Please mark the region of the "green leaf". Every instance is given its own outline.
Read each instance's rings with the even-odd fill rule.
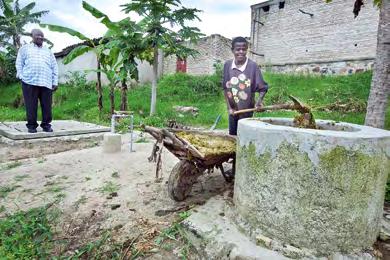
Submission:
[[[86,41],[90,41],[90,39],[81,33],[72,29],[65,27],[57,25],[47,24],[41,24],[39,25],[43,28],[47,28],[50,30],[55,32],[66,33],[72,36],[74,36],[82,40]]]
[[[27,5],[20,10],[20,12],[29,13],[35,6],[36,5],[35,2],[31,2],[31,3]]]
[[[73,49],[63,60],[64,64],[67,64],[74,60],[76,58],[87,52],[92,50],[93,48],[89,46],[83,45],[82,45]]]
[[[85,1],[83,1],[82,4],[83,8],[87,11],[93,16],[98,19],[103,18],[100,22],[106,26],[108,28],[112,30],[119,30],[115,23],[110,20],[108,16],[91,5],[89,4]]]
[[[14,15],[12,8],[9,3],[10,2],[2,0],[2,4],[3,8],[2,9],[4,13],[5,17],[10,17]]]

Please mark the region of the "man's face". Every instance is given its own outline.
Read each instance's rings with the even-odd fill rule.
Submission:
[[[234,57],[236,62],[243,63],[245,62],[246,58],[247,50],[248,48],[247,43],[243,42],[238,42],[234,44],[233,53]]]
[[[32,38],[34,43],[39,46],[42,46],[44,37],[43,33],[40,31],[35,31],[34,33],[33,31]]]

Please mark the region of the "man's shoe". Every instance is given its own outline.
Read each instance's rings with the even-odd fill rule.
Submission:
[[[28,133],[37,133],[37,130],[35,129],[28,129]]]
[[[46,132],[53,132],[53,130],[50,126],[49,128],[43,128],[43,131]]]

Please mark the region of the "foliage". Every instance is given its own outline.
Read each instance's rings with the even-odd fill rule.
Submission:
[[[4,198],[7,197],[8,193],[9,193],[15,190],[18,186],[13,185],[11,186],[0,186],[0,198]]]
[[[109,194],[115,192],[117,192],[119,190],[120,186],[119,184],[116,184],[111,181],[109,181],[104,183],[106,184],[99,189],[100,192],[105,194],[105,193]]]
[[[77,57],[89,51],[94,51],[98,59],[101,67],[95,71],[105,73],[110,83],[110,91],[111,113],[114,113],[114,87],[120,82],[125,82],[129,78],[138,79],[138,73],[136,57],[142,60],[149,57],[141,42],[142,34],[138,29],[138,25],[127,18],[123,19],[118,22],[112,22],[108,16],[83,0],[82,5],[84,9],[106,26],[107,31],[96,45],[93,40],[78,32],[72,29],[56,25],[46,24],[42,26],[54,31],[67,33],[80,39],[90,43],[87,45],[82,45],[75,48],[65,57],[64,62],[66,65]]]
[[[81,259],[124,259],[125,255],[133,249],[124,244],[117,243],[109,231],[103,231],[99,239],[93,238],[88,242],[81,241],[71,250],[65,250],[69,248],[68,242],[64,242],[64,238],[58,239],[53,229],[57,217],[59,212],[46,206],[29,210],[25,212],[21,211],[17,212],[12,215],[7,215],[0,220],[0,255],[0,259]],[[5,212],[5,208],[1,205],[0,213]],[[84,203],[80,200],[79,204]],[[56,257],[53,256],[56,251]]]
[[[78,71],[71,71],[73,72],[68,72],[65,76],[65,81],[67,86],[72,87],[80,88],[93,89],[95,86],[95,82],[92,81],[88,81],[86,77],[86,73]]]
[[[182,227],[181,222],[190,216],[190,212],[186,211],[179,213],[178,219],[173,222],[171,226],[163,230],[160,234],[155,240],[155,244],[160,247],[167,250],[171,248],[170,243],[172,241],[178,241],[182,243],[182,247],[181,247],[179,252],[181,259],[188,259],[188,256],[192,247],[189,241],[183,235]]]
[[[47,214],[47,208],[36,208],[38,209],[33,209],[26,212],[19,212],[4,219],[0,219],[0,244],[0,259],[43,259],[49,257],[50,244],[49,242],[51,239],[53,234],[49,223],[51,218]]]
[[[159,83],[161,94],[161,99],[170,99],[174,98],[174,95],[178,95],[189,98],[194,95],[199,97],[214,96],[219,94],[221,90],[220,81],[218,76],[216,75],[192,76],[184,73],[178,73],[165,76],[163,78]]]
[[[184,44],[179,44],[185,42],[194,43],[203,35],[198,28],[186,25],[187,21],[199,20],[198,14],[200,10],[193,8],[187,8],[181,5],[180,0],[151,0],[147,1],[141,0],[134,0],[129,3],[123,5],[123,10],[127,13],[134,12],[141,16],[142,20],[138,24],[141,29],[143,37],[141,43],[145,50],[149,49],[153,53],[147,61],[153,65],[153,72],[152,91],[150,109],[150,116],[156,112],[157,88],[158,50],[162,50],[165,56],[174,55],[178,57],[183,58],[196,55],[197,51],[193,50]],[[173,27],[177,28],[177,31],[172,30]]]
[[[13,50],[14,49],[10,48],[10,52],[4,52],[0,51],[0,84],[8,84],[14,82],[16,82],[16,69],[15,65],[16,57],[14,52],[13,54]]]
[[[160,101],[158,105],[159,112],[152,117],[148,116],[149,106],[147,101],[150,95],[150,85],[146,85],[135,87],[129,90],[130,94],[128,100],[130,109],[135,112],[134,119],[134,125],[145,124],[163,127],[168,120],[176,120],[179,124],[209,127],[213,124],[217,116],[221,113],[222,117],[217,128],[227,128],[227,116],[226,107],[222,91],[212,94],[195,92],[190,86],[190,81],[197,81],[204,76],[194,76],[179,73],[165,76],[159,81]],[[320,119],[328,119],[360,124],[364,124],[364,112],[344,112],[329,110],[319,111],[320,108],[339,101],[339,104],[349,104],[352,96],[359,106],[366,102],[369,92],[372,73],[368,72],[345,76],[310,76],[263,73],[264,77],[270,87],[265,99],[265,105],[288,101],[287,97],[279,94],[281,92],[293,95],[314,108],[314,117]],[[90,91],[84,87],[73,87],[61,86],[53,96],[53,116],[56,120],[65,119],[73,119],[105,125],[110,125],[110,118],[108,106],[108,100],[105,100],[105,108],[101,114],[95,105],[97,94]],[[0,121],[16,121],[25,120],[25,112],[23,107],[15,108],[13,104],[17,95],[22,95],[19,83],[7,86],[1,86],[0,105]],[[179,116],[172,108],[177,105],[184,106],[194,106],[200,109],[197,118],[190,115]],[[256,116],[292,117],[296,113],[285,111],[276,111],[274,112],[260,113]],[[390,106],[388,106],[386,124],[385,128],[390,130]],[[104,88],[104,95],[108,95],[108,89]],[[119,97],[116,97],[116,102],[119,102]]]
[[[35,2],[28,3],[25,7],[20,7],[19,0],[0,0],[0,9],[2,12],[0,15],[0,45],[4,48],[0,50],[0,84],[4,84],[14,82],[16,81],[16,71],[15,64],[17,51],[21,46],[21,36],[25,35],[26,36],[31,34],[25,31],[25,25],[32,23],[39,23],[42,16],[48,13],[48,11],[44,11],[32,12],[35,6]]]
[[[44,11],[32,12],[35,6],[35,2],[32,2],[21,8],[19,4],[19,0],[0,0],[0,8],[2,12],[0,16],[0,45],[8,47],[12,47],[16,52],[21,46],[20,39],[22,35],[29,35],[29,33],[25,31],[24,26],[30,23],[39,23],[42,16],[48,13],[48,11]]]

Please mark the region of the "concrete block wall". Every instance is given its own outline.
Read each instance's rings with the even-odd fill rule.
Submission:
[[[252,14],[251,37],[253,52],[264,54],[264,58],[258,56],[252,57],[261,65],[278,66],[278,72],[284,66],[305,64],[328,63],[343,61],[359,61],[374,60],[376,52],[377,32],[379,17],[379,10],[373,6],[373,0],[366,0],[358,17],[354,18],[352,11],[355,0],[333,0],[330,4],[322,0],[272,0],[252,6]],[[284,8],[280,8],[280,2],[284,2]],[[301,11],[312,14],[312,16],[301,12]],[[266,6],[270,7],[268,12]]]
[[[193,75],[214,74],[214,69],[213,65],[218,61],[224,62],[225,61],[232,58],[231,47],[231,40],[222,36],[217,34],[212,35],[200,39],[196,45],[185,43],[190,47],[198,51],[199,53],[196,57],[192,58],[193,57],[187,57],[187,73]],[[164,58],[163,67],[163,74],[168,74],[176,72],[176,56],[169,56]]]

